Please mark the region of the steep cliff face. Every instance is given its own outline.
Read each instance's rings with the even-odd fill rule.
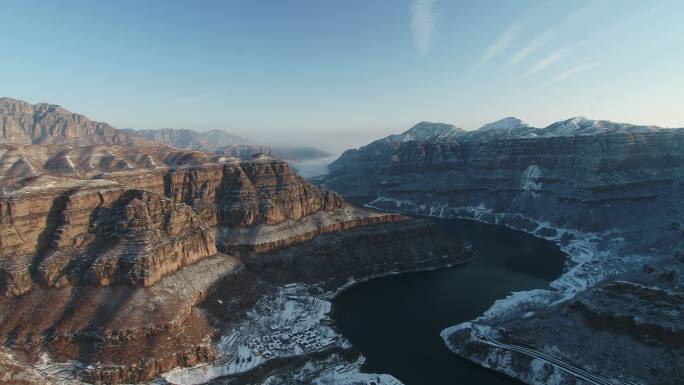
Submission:
[[[174,202],[160,194],[132,188],[109,180],[78,180],[44,175],[26,182],[22,188],[2,193],[0,201],[0,340],[30,362],[42,351],[61,361],[72,360],[101,365],[78,369],[80,376],[88,381],[121,382],[138,382],[179,365],[192,365],[211,358],[214,353],[211,338],[214,330],[205,315],[195,307],[216,287],[241,276],[239,260],[217,253],[213,228],[206,226],[188,205]]]
[[[238,257],[254,256],[314,240],[319,235],[371,225],[384,225],[408,221],[405,217],[349,207],[338,194],[315,186],[296,174],[287,163],[261,154],[244,161],[231,156],[162,146],[50,105],[32,105],[4,98],[0,102],[0,273],[0,341],[17,355],[7,362],[0,360],[0,368],[6,367],[18,376],[32,376],[31,369],[21,375],[15,368],[16,359],[36,369],[40,353],[49,353],[50,358],[69,366],[67,370],[86,382],[125,383],[148,381],[161,372],[213,359],[216,354],[215,333],[231,324],[226,320],[239,318],[264,292],[264,284]],[[200,306],[211,295],[218,292],[227,305],[221,307],[221,323]],[[386,237],[391,237],[392,229],[386,229]],[[373,264],[372,257],[362,263]],[[63,363],[73,359],[80,363]]]
[[[286,162],[263,156],[246,161],[231,160],[162,169],[148,172],[120,173],[104,174],[99,177],[118,181],[123,184],[150,191],[162,193],[176,202],[186,203],[194,209],[206,224],[214,226],[247,227],[263,224],[272,225],[288,220],[296,221],[319,211],[332,211],[344,206],[344,202],[338,194],[328,190],[318,188],[296,174]]]
[[[444,217],[462,217],[510,226],[556,242],[569,256],[567,271],[546,290],[518,293],[500,301],[475,321],[444,330],[443,336],[450,349],[462,356],[530,383],[573,383],[577,379],[544,360],[493,345],[481,336],[486,332],[495,339],[539,351],[596,375],[618,382],[640,380],[649,383],[674,384],[681,380],[683,348],[679,344],[679,326],[668,314],[676,314],[683,287],[680,278],[684,272],[684,265],[673,257],[682,240],[684,165],[684,129],[665,129],[575,118],[538,129],[509,118],[467,133],[453,128],[423,135],[412,131],[413,140],[404,134],[381,139],[359,149],[348,151],[330,166],[330,173],[319,180],[322,185],[337,190],[345,197],[387,210]],[[644,311],[644,305],[655,299],[668,311]],[[614,280],[626,282],[618,285],[609,284]],[[649,355],[648,364],[639,360]]]
[[[684,130],[664,130],[644,133],[611,133],[592,135],[525,138],[479,142],[432,143],[424,141],[397,143],[377,142],[358,150],[350,150],[330,166],[331,171],[323,183],[347,196],[370,194],[379,197],[378,204],[393,205],[392,201],[410,200],[436,208],[479,208],[492,213],[522,214],[541,222],[549,222],[558,227],[578,229],[589,232],[602,231],[615,226],[626,227],[643,224],[643,216],[644,212],[665,222],[678,216],[676,197],[680,195],[680,183],[684,178]],[[587,210],[604,212],[608,215],[585,215]]]
[[[122,172],[130,172],[138,170],[154,170],[165,167],[168,162],[173,163],[173,156],[177,150],[169,148],[156,148],[112,145],[101,145],[75,146],[62,144],[58,145],[34,145],[0,144],[0,180],[6,189],[14,189],[20,187],[27,179],[43,175],[48,175],[80,179],[88,179],[93,178],[103,173]]]
[[[617,334],[626,334],[650,346],[665,346],[671,349],[676,349],[684,347],[684,320],[680,317],[673,317],[674,314],[681,314],[684,309],[684,292],[670,287],[663,287],[652,282],[648,286],[626,281],[609,282],[580,295],[572,304],[572,309],[581,314],[584,319],[596,329],[607,330]]]
[[[15,145],[0,145],[0,178],[7,192],[19,189],[36,177],[44,175],[74,179],[87,179],[114,180],[131,187],[164,195],[176,202],[189,204],[209,226],[251,226],[259,224],[275,224],[289,219],[297,220],[320,210],[331,211],[344,205],[342,199],[335,193],[317,188],[295,173],[286,162],[261,155],[245,160],[193,151],[182,151],[165,147],[133,147],[100,145],[75,147],[62,145],[39,146]]]
[[[234,289],[223,298],[244,298],[248,305],[252,291],[259,292],[254,277],[244,269],[239,261],[226,255],[218,255],[187,266],[163,278],[153,286],[147,288],[119,285],[102,287],[86,286],[68,286],[58,289],[39,286],[19,297],[0,297],[0,338],[24,364],[40,359],[45,351],[54,362],[79,361],[84,364],[64,368],[88,383],[137,383],[147,381],[162,372],[177,366],[195,365],[210,359],[216,354],[212,339],[216,330],[207,314],[197,306],[218,287],[228,286]]]
[[[26,363],[38,359],[37,352],[47,352],[56,361],[78,360],[87,366],[68,369],[87,382],[126,383],[146,381],[177,366],[190,366],[213,359],[216,349],[213,338],[219,327],[198,305],[214,291],[221,290],[223,300],[241,305],[223,310],[236,318],[260,296],[260,283],[236,258],[217,252],[215,234],[219,227],[222,235],[231,234],[241,228],[260,229],[270,223],[289,221],[296,229],[304,217],[317,213],[319,221],[331,216],[331,223],[345,220],[332,215],[345,205],[338,195],[315,188],[291,172],[285,163],[264,158],[241,166],[239,162],[196,164],[198,158],[174,156],[174,163],[182,166],[121,171],[94,179],[76,179],[45,174],[25,179],[3,191],[0,198],[0,339]],[[321,232],[314,229],[306,240],[282,233],[280,247],[310,240]],[[245,239],[233,237],[220,243],[228,249]],[[368,213],[361,213],[359,221],[347,227],[376,223],[362,220]]]
[[[288,248],[275,248],[271,250],[256,250],[243,258],[248,268],[270,282],[279,284],[302,283],[315,285],[322,291],[338,292],[344,287],[352,283],[377,276],[407,271],[416,271],[447,267],[468,262],[474,255],[471,245],[448,235],[437,229],[432,222],[423,219],[395,218],[388,218],[377,214],[375,226],[361,226],[348,231],[329,232],[316,238],[311,242],[304,243]]]
[[[2,292],[17,294],[29,291],[35,278],[49,286],[88,284],[97,285],[126,284],[147,287],[178,268],[215,254],[214,227],[227,228],[222,234],[235,232],[229,228],[277,224],[286,221],[296,222],[317,212],[331,213],[344,207],[344,201],[333,192],[315,187],[294,173],[286,162],[265,158],[244,162],[234,161],[101,174],[94,180],[65,179],[46,175],[22,181],[20,188],[5,191],[0,202],[2,208],[0,241],[2,256]]]
[[[218,223],[230,226],[252,226],[258,224],[275,224],[287,220],[298,220],[321,210],[332,211],[343,206],[343,202],[339,195],[328,190],[321,190],[295,174],[286,162],[273,162],[265,159],[256,160],[238,167],[228,167],[224,172],[224,186],[229,187],[221,191],[223,206],[219,211]]]
[[[72,113],[59,106],[43,103],[32,105],[26,102],[4,97],[0,99],[0,143],[4,142],[30,144],[77,143],[82,145],[93,144],[143,145],[151,143],[140,137],[116,129],[108,124],[92,121],[84,116]]]
[[[221,252],[228,253],[232,255],[255,254],[261,254],[271,252],[297,244],[308,242],[324,234],[346,231],[359,227],[392,223],[408,222],[410,218],[395,214],[389,214],[369,211],[350,206],[345,206],[332,212],[320,211],[298,220],[287,220],[278,224],[238,228],[224,227],[219,228],[216,233],[217,247]]]
[[[188,205],[174,203],[160,195],[139,190],[135,190],[107,181],[72,181],[48,190],[25,188],[1,198],[0,237],[3,282],[2,292],[13,294],[20,294],[30,290],[33,284],[32,277],[50,287],[85,285],[107,286],[117,284],[147,287],[183,266],[216,254],[213,231],[202,223]]]

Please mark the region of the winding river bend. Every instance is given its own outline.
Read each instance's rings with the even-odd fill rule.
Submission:
[[[546,287],[549,282],[561,274],[565,256],[553,243],[505,227],[458,219],[435,219],[439,226],[472,244],[477,254],[475,258],[468,264],[444,270],[406,274],[375,279],[355,286],[340,294],[334,301],[334,317],[341,332],[367,357],[364,372],[390,373],[407,385],[440,384],[484,384],[488,385],[515,384],[519,382],[473,364],[448,351],[439,334],[444,328],[475,318],[480,315],[498,299],[503,298],[511,292]]]

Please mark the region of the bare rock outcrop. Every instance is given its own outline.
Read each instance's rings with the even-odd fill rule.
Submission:
[[[463,357],[529,383],[573,383],[576,378],[549,364],[521,353],[495,347],[482,340],[482,330],[490,330],[492,338],[542,352],[617,383],[635,382],[669,384],[681,383],[683,349],[680,322],[682,287],[682,265],[671,254],[682,241],[684,162],[684,128],[670,129],[576,118],[558,122],[543,128],[533,128],[512,117],[467,132],[445,125],[422,123],[403,133],[378,140],[345,153],[330,166],[330,174],[321,178],[321,184],[340,192],[347,199],[354,198],[385,210],[442,217],[462,217],[509,226],[556,242],[568,256],[568,267],[550,289],[515,294],[498,302],[478,319],[444,330],[443,337],[450,349]]]
[[[131,189],[113,182],[104,180],[82,181],[67,181],[48,189],[49,182],[25,188],[0,198],[0,240],[2,260],[2,292],[10,294],[21,294],[31,289],[34,279],[51,287],[85,284],[100,286],[119,284],[147,287],[183,266],[216,254],[213,231],[203,224],[191,208],[154,193]]]
[[[116,173],[101,175],[102,178],[111,179],[136,188],[162,193],[176,202],[186,203],[194,209],[206,224],[215,226],[248,227],[263,224],[272,225],[288,220],[298,220],[319,211],[332,211],[344,206],[344,202],[339,195],[329,190],[318,188],[296,174],[286,162],[262,156],[248,161],[233,160],[201,163],[196,165],[184,165],[150,172]]]
[[[87,286],[67,286],[58,289],[39,286],[20,297],[0,297],[0,337],[5,345],[12,348],[17,357],[28,363],[38,360],[40,352],[47,352],[55,362],[77,360],[85,364],[78,372],[83,381],[95,383],[136,383],[146,381],[163,372],[178,366],[194,365],[211,359],[215,354],[212,339],[215,329],[206,313],[197,306],[218,287],[229,285],[240,290],[229,294],[238,297],[255,297],[248,292],[259,290],[253,277],[235,258],[220,254],[188,266],[162,278],[153,286],[148,288],[120,285],[103,287]]]
[[[299,220],[288,220],[277,224],[252,227],[233,228],[227,227],[218,228],[216,234],[217,247],[221,252],[238,255],[249,254],[260,254],[272,252],[298,244],[308,242],[323,234],[345,231],[365,226],[405,222],[410,221],[410,218],[397,214],[390,214],[371,211],[350,206],[345,206],[332,212],[322,211],[317,212]]]
[[[247,160],[225,148],[213,153],[165,146],[48,104],[33,105],[6,98],[0,100],[0,339],[22,362],[35,363],[45,351],[55,361],[79,360],[78,377],[90,383],[128,383],[146,381],[175,367],[195,365],[215,357],[215,333],[251,306],[264,291],[263,279],[245,265],[243,258],[254,268],[278,258],[274,253],[290,246],[312,244],[317,252],[328,250],[326,242],[347,245],[327,257],[316,274],[306,278],[312,282],[330,280],[337,266],[348,268],[359,277],[381,273],[383,267],[436,267],[460,261],[468,252],[461,244],[439,247],[440,254],[424,260],[418,259],[432,238],[426,237],[422,247],[395,247],[411,251],[400,261],[393,260],[395,254],[383,254],[378,246],[372,255],[363,258],[365,245],[356,244],[354,240],[384,240],[426,236],[426,225],[412,226],[407,217],[348,206],[337,193],[313,185],[295,173],[288,164],[261,151]],[[226,302],[219,313],[208,313],[205,300],[216,293]],[[16,370],[14,358],[5,365],[15,378],[29,378],[33,373]],[[313,256],[298,255],[296,266],[305,266]],[[357,235],[347,238],[343,234],[352,231]],[[319,236],[325,236],[322,244],[315,243]],[[445,255],[455,245],[453,256]]]
[[[594,289],[580,296],[572,303],[572,309],[578,311],[592,327],[602,330],[609,330],[617,334],[628,334],[634,338],[646,344],[676,348],[684,348],[684,320],[673,315],[680,314],[684,311],[684,292],[655,286],[648,286],[626,281],[617,281]]]
[[[97,144],[145,145],[151,142],[136,135],[119,130],[106,123],[95,122],[82,115],[72,113],[57,105],[42,103],[32,105],[26,102],[5,97],[0,99],[0,143],[5,142],[28,144],[68,143],[85,145]]]

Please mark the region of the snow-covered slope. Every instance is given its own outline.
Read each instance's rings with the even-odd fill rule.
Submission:
[[[400,134],[391,135],[383,139],[384,140],[395,143],[399,142],[418,141],[443,141],[455,136],[459,136],[467,131],[449,124],[441,123],[433,123],[424,121],[417,124],[410,129]]]
[[[643,126],[624,123],[619,123],[602,120],[593,120],[582,117],[575,117],[570,119],[554,123],[539,131],[537,135],[545,137],[567,136],[590,135],[609,133],[641,133],[661,130],[661,128],[656,126]]]
[[[515,293],[497,303],[478,320],[443,332],[450,348],[466,359],[533,384],[574,384],[580,381],[534,355],[524,354],[540,352],[603,379],[595,383],[683,384],[676,373],[684,373],[681,356],[671,356],[674,330],[684,330],[670,312],[661,314],[647,305],[658,301],[660,308],[676,308],[666,298],[681,291],[683,281],[663,276],[684,277],[682,242],[684,203],[684,128],[669,129],[576,118],[561,121],[544,128],[532,128],[513,118],[507,118],[462,135],[451,142],[416,141],[388,146],[381,142],[344,153],[320,180],[323,185],[341,193],[342,197],[368,201],[370,207],[403,213],[444,217],[462,217],[519,229],[553,241],[570,257],[563,274],[549,289]],[[652,330],[667,330],[668,337],[658,337]],[[508,348],[520,343],[526,351]]]
[[[450,124],[441,123],[421,122],[401,134],[395,134],[379,140],[379,142],[390,143],[403,143],[412,141],[447,142],[481,142],[504,139],[544,137],[557,137],[619,133],[641,133],[657,131],[663,129],[656,126],[647,126],[619,123],[603,120],[594,120],[583,117],[576,117],[554,123],[544,128],[531,127],[520,119],[513,117],[508,117],[485,125],[476,130],[467,131]]]
[[[500,139],[509,139],[530,136],[535,136],[534,129],[519,119],[514,117],[508,117],[485,125],[474,131],[468,132],[459,139],[463,141],[486,141]]]

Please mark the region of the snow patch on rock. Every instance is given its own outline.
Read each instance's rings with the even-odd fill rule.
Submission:
[[[536,165],[531,165],[522,172],[520,183],[520,188],[525,191],[529,191],[538,190],[542,188],[542,184],[539,180],[541,173],[540,168]]]

